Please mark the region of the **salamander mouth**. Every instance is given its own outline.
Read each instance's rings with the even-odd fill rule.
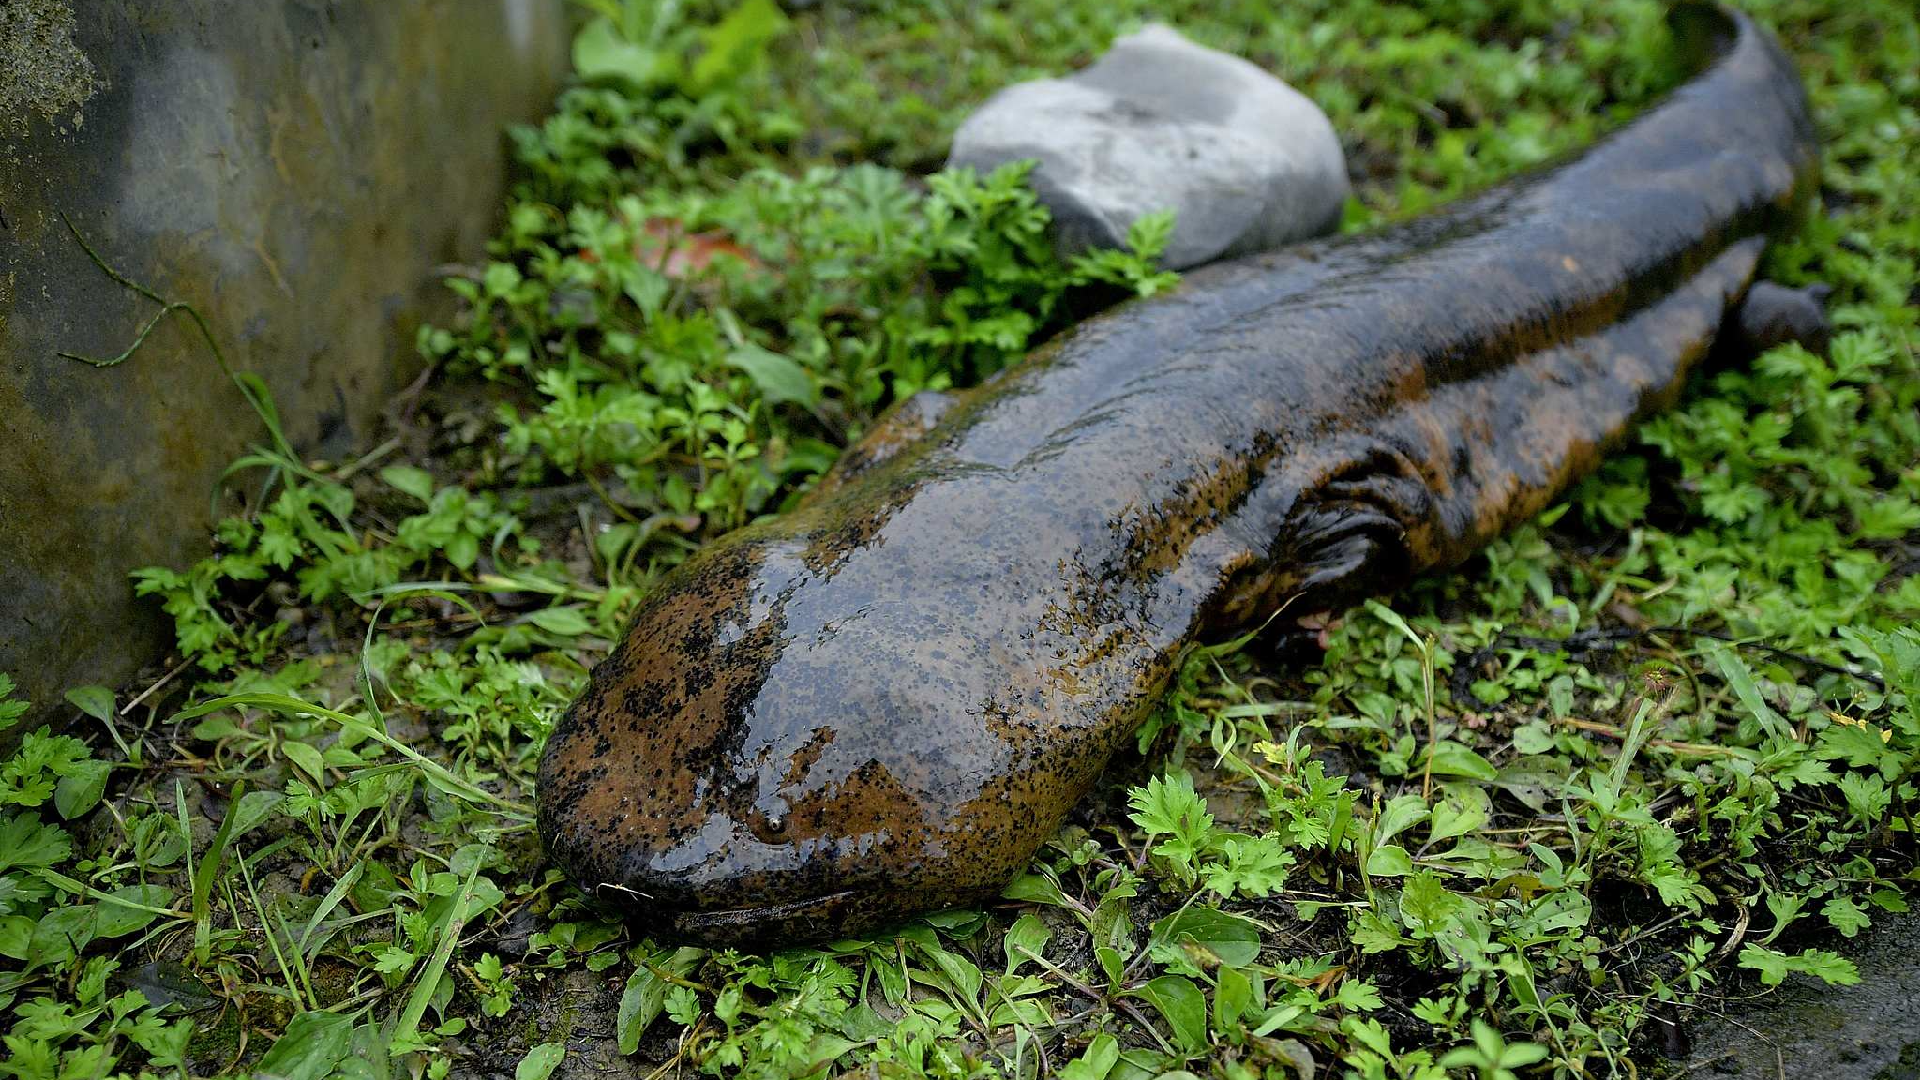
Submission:
[[[859,890],[846,890],[786,903],[699,911],[663,912],[658,921],[671,929],[673,936],[719,945],[778,944],[782,942],[830,940],[856,931],[860,927],[871,925],[873,915]]]
[[[998,893],[998,889],[903,889],[896,891],[847,889],[785,902],[702,909],[652,901],[634,891],[614,885],[603,885],[595,891],[599,899],[622,909],[641,929],[657,938],[720,947],[779,949],[804,943],[825,942],[884,930],[912,916],[950,907],[977,905]]]

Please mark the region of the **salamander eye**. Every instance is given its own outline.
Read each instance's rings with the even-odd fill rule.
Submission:
[[[793,838],[787,834],[788,816],[778,813],[770,813],[756,809],[747,813],[744,818],[744,824],[755,839],[764,844],[779,845],[789,843]]]

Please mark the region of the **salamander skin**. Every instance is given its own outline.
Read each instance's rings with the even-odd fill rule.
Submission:
[[[1692,82],[1581,156],[1401,226],[1197,270],[1173,293],[1096,317],[982,388],[912,404],[850,456],[809,505],[713,541],[660,583],[551,737],[539,774],[539,829],[553,861],[652,933],[717,942],[786,943],[853,933],[912,913],[989,899],[1023,868],[1158,701],[1186,646],[1266,617],[1284,603],[1303,613],[1396,588],[1416,573],[1458,563],[1506,528],[1541,512],[1646,413],[1667,405],[1750,283],[1769,233],[1790,227],[1815,182],[1817,153],[1802,88],[1780,48],[1742,15],[1687,7],[1682,30],[1704,30],[1710,56]]]

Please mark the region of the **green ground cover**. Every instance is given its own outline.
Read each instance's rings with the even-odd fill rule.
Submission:
[[[1770,258],[1776,280],[1831,283],[1838,338],[1825,358],[1792,346],[1697,378],[1685,400],[1561,504],[1459,571],[1340,615],[1310,663],[1283,663],[1258,639],[1197,651],[1138,747],[996,906],[933,916],[876,937],[764,956],[637,939],[543,867],[529,820],[540,741],[653,580],[704,540],[793,500],[885,404],[920,388],[970,384],[1102,305],[1169,286],[1149,263],[1167,223],[1136,229],[1132,249],[1060,263],[1018,170],[987,177],[935,174],[956,119],[998,85],[1079,65],[1149,14],[1265,65],[1320,100],[1344,135],[1358,186],[1349,229],[1409,214],[1580,145],[1642,108],[1678,78],[1657,2],[1564,0],[1045,2],[829,4],[784,15],[764,0],[722,7],[595,0],[574,54],[582,77],[543,126],[514,133],[524,180],[488,261],[453,278],[463,315],[420,336],[434,376],[394,405],[390,440],[352,462],[306,462],[274,435],[234,473],[252,510],[221,523],[206,561],[135,576],[178,627],[177,657],[140,686],[72,690],[71,733],[33,732],[0,771],[0,1075],[37,1079],[248,1072],[289,1078],[620,1073],[981,1077],[1632,1075],[1659,1071],[1663,1030],[1711,993],[1749,993],[1797,972],[1846,983],[1845,938],[1910,903],[1920,724],[1920,385],[1915,264],[1920,255],[1920,30],[1903,0],[1778,0],[1747,5],[1780,33],[1811,85],[1827,153],[1823,214]],[[0,681],[0,724],[24,711]]]

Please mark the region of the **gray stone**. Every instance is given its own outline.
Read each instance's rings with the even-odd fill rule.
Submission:
[[[545,115],[567,67],[567,5],[547,0],[0,0],[0,447],[0,664],[44,712],[61,707],[61,691],[86,682],[121,683],[171,643],[170,627],[151,601],[135,601],[127,571],[146,564],[183,566],[208,553],[211,492],[226,464],[262,435],[259,423],[183,318],[161,324],[127,363],[101,371],[57,354],[115,355],[127,346],[158,306],[113,282],[90,261],[63,221],[63,214],[113,266],[165,296],[194,303],[233,362],[267,380],[295,446],[332,454],[367,443],[383,404],[416,364],[414,327],[452,312],[435,266],[482,255],[505,191],[503,127]]]
[[[1222,257],[1266,250],[1334,230],[1349,192],[1342,149],[1327,117],[1310,99],[1249,62],[1193,43],[1166,25],[1155,24],[1119,40],[1094,65],[1073,75],[1008,86],[962,123],[954,138],[949,164],[987,170],[1013,160],[1038,159],[1031,182],[1056,217],[1056,244],[1063,254],[1123,244],[1129,224],[1145,213],[1174,209],[1177,227],[1161,263],[1176,270]]]

